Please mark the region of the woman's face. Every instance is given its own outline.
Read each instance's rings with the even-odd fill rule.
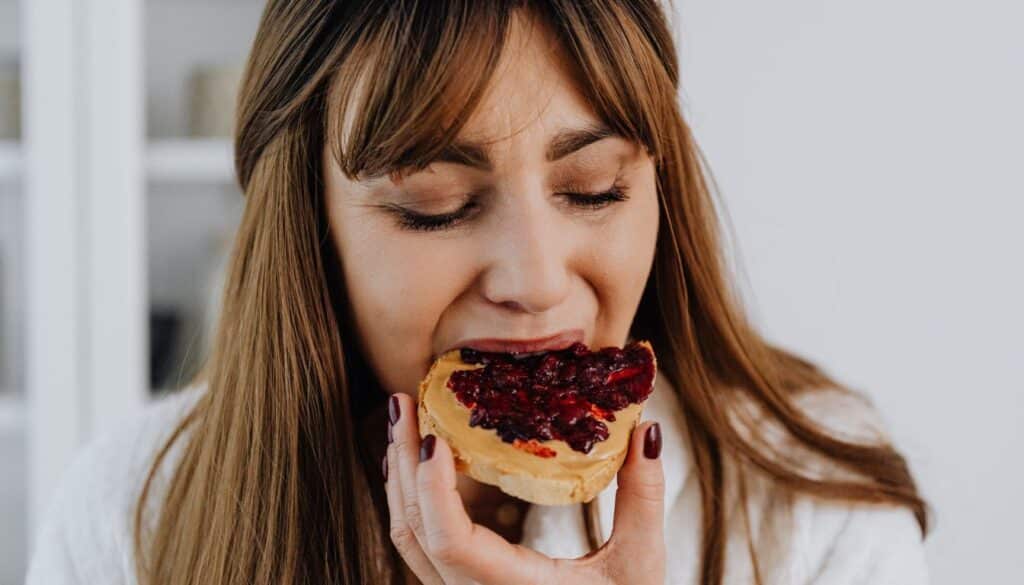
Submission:
[[[582,341],[593,347],[624,345],[652,265],[659,219],[654,162],[641,146],[613,134],[585,145],[564,138],[582,129],[600,127],[598,119],[575,88],[555,43],[523,19],[516,19],[498,71],[482,104],[455,142],[479,145],[479,161],[437,161],[423,171],[399,179],[348,180],[324,149],[326,192],[331,233],[340,257],[362,349],[385,391],[414,393],[436,356],[471,339],[488,338],[523,340],[545,337],[568,330],[582,330]],[[587,207],[586,200],[615,186],[622,185],[628,198]],[[417,224],[407,215],[455,214],[454,223]],[[565,193],[584,193],[574,200]]]

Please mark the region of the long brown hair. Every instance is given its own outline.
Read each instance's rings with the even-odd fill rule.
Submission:
[[[377,466],[361,454],[359,418],[380,391],[361,356],[324,208],[321,155],[327,147],[349,178],[422,167],[457,134],[478,103],[499,58],[513,10],[526,9],[549,27],[575,66],[579,88],[605,123],[648,149],[656,161],[661,212],[655,262],[630,334],[650,340],[687,416],[687,438],[703,498],[701,583],[719,585],[724,571],[726,461],[740,461],[789,490],[831,498],[908,506],[927,535],[929,514],[903,457],[886,441],[870,444],[841,441],[796,407],[796,395],[828,388],[852,393],[809,362],[765,341],[748,321],[727,277],[709,171],[678,104],[679,64],[665,12],[656,0],[516,0],[382,1],[270,0],[264,10],[240,90],[234,147],[237,178],[248,202],[235,240],[214,347],[198,377],[208,388],[157,455],[140,496],[135,518],[135,561],[142,584],[390,583],[400,578],[399,560],[389,542],[385,515],[375,497]],[[740,397],[757,405],[800,445],[857,474],[855,478],[814,478],[789,465],[760,440],[736,427],[733,415]],[[176,441],[182,447],[152,518],[144,512],[159,467]]]

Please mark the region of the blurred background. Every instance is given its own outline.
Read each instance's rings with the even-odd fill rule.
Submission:
[[[782,0],[777,2],[677,0],[674,14],[682,67],[681,102],[720,187],[731,262],[750,311],[768,337],[824,365],[844,382],[869,392],[882,411],[937,514],[928,549],[934,584],[1024,582],[1019,532],[1024,524],[1024,308],[1024,112],[1024,4],[1008,2]],[[255,0],[0,0],[0,585],[22,584],[35,524],[71,458],[85,441],[141,409],[153,396],[186,380],[205,353],[226,251],[244,204],[233,177],[230,139],[235,90],[264,2]]]

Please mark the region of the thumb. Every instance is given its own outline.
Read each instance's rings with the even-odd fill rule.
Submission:
[[[647,422],[633,430],[626,460],[618,474],[613,530],[610,541],[617,550],[616,556],[631,564],[645,564],[650,560],[653,571],[664,563],[664,479],[660,454],[662,442],[660,426],[657,422]]]

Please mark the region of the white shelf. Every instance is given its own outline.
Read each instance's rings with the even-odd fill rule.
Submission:
[[[24,428],[26,415],[25,409],[24,400],[18,396],[12,396],[10,390],[2,390],[3,394],[0,394],[0,432],[20,431]]]
[[[231,141],[227,139],[164,139],[152,140],[147,144],[146,161],[146,175],[148,179],[156,181],[228,183],[234,182],[234,166]]]
[[[160,181],[229,183],[235,181],[231,140],[227,139],[185,139],[162,139],[150,141],[147,147],[145,164],[147,177],[151,180]],[[20,143],[12,140],[0,140],[0,180],[7,180],[19,177],[22,172],[22,153]]]
[[[0,140],[0,180],[5,180],[17,178],[21,175],[22,161],[21,147],[19,142],[11,140]]]

